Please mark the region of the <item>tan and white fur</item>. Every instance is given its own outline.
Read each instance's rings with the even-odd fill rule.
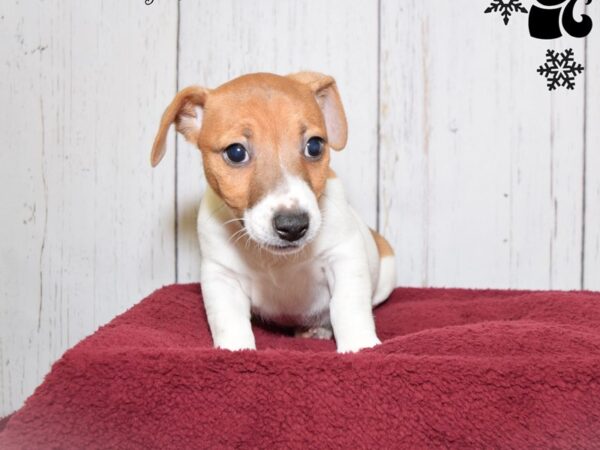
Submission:
[[[232,350],[256,349],[250,320],[253,315],[278,324],[295,327],[300,335],[321,338],[335,337],[338,352],[352,352],[379,344],[371,308],[387,298],[396,284],[393,251],[383,237],[368,228],[348,204],[340,181],[329,167],[330,149],[342,150],[347,142],[347,121],[334,78],[318,73],[303,72],[286,76],[263,73],[244,75],[213,90],[193,85],[178,93],[163,115],[152,151],[151,164],[156,167],[164,155],[166,135],[171,124],[201,151],[208,186],[200,204],[198,219],[198,232],[201,251],[201,285],[207,316],[215,347]],[[291,239],[280,217],[291,220],[297,232]],[[229,159],[229,154],[247,157],[241,164]],[[307,152],[308,146],[322,152],[318,158]],[[303,218],[305,226],[298,232],[297,217]],[[226,152],[235,143],[233,153]]]

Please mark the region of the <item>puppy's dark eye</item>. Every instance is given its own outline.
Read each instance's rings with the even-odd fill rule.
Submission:
[[[236,143],[229,146],[223,151],[223,156],[225,160],[231,163],[236,165],[246,163],[249,159],[249,155],[246,149],[240,144]]]
[[[318,158],[322,155],[323,151],[324,143],[323,139],[316,137],[311,137],[307,142],[304,150],[304,154],[307,158],[314,159]]]

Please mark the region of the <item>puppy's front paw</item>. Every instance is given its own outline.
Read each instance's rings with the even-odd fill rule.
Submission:
[[[232,351],[247,350],[256,350],[256,345],[253,337],[250,339],[244,339],[237,337],[225,338],[221,337],[220,339],[215,339],[214,345],[216,349],[217,348],[224,349]]]
[[[215,348],[223,349],[232,351],[251,350],[256,350],[256,346],[254,345],[217,345],[219,346],[215,346]]]
[[[342,342],[337,342],[337,353],[352,353],[357,352],[362,349],[371,348],[382,343],[381,342],[374,334],[373,336],[362,337],[358,337],[346,340]]]

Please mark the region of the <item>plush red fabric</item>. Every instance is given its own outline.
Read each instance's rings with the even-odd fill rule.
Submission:
[[[10,415],[5,417],[0,418],[0,432],[2,432],[3,431],[11,416]]]
[[[336,355],[334,342],[293,338],[278,331],[255,327],[259,351],[231,352],[212,349],[198,285],[175,285],[161,289],[64,354],[31,398],[10,420],[0,436],[0,448],[122,449],[143,448],[383,448],[600,448],[600,294],[585,292],[532,292],[443,289],[398,289],[376,312],[377,326],[383,345],[352,355]]]

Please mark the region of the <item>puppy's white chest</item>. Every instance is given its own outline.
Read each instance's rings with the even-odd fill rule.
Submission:
[[[283,325],[320,325],[328,322],[328,309],[331,296],[323,265],[313,261],[294,265],[286,265],[282,267],[271,267],[265,270],[253,272],[248,281],[247,291],[250,298],[253,313],[264,318]]]

